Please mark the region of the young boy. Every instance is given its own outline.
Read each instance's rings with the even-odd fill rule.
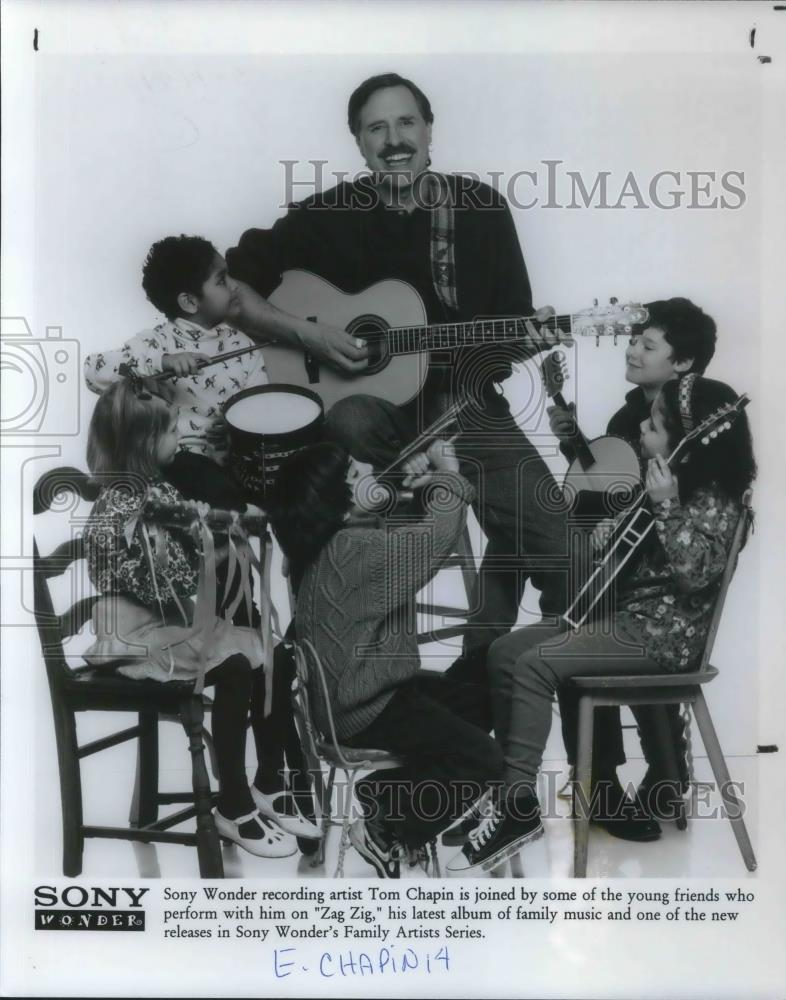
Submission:
[[[169,236],[152,245],[144,264],[142,284],[150,302],[167,317],[167,321],[130,339],[117,350],[94,353],[85,358],[85,375],[88,388],[99,393],[120,377],[120,364],[129,365],[138,375],[152,375],[162,371],[174,371],[175,405],[179,407],[180,450],[170,471],[170,480],[186,498],[202,500],[214,506],[235,508],[243,502],[242,493],[224,467],[227,463],[226,438],[220,407],[234,394],[252,385],[268,382],[261,349],[200,370],[199,362],[241,348],[253,346],[254,341],[230,324],[240,309],[235,286],[228,275],[225,262],[210,242],[198,236]]]
[[[623,438],[639,452],[640,423],[649,416],[652,403],[665,382],[692,372],[702,374],[714,355],[716,339],[716,323],[703,310],[686,298],[672,298],[648,303],[649,321],[632,337],[626,352],[625,379],[635,386],[625,397],[625,403],[609,420],[607,433]],[[618,708],[603,708],[596,717],[598,740],[594,757],[598,781],[605,779],[617,788],[616,767],[625,761]],[[654,724],[650,708],[642,707],[635,711],[643,753],[649,767],[637,796],[653,817],[658,814],[657,796],[649,793],[663,779]],[[661,832],[655,820],[629,814],[627,819],[622,819],[610,813],[595,820],[612,834],[623,839],[656,840]],[[574,404],[566,408],[553,406],[548,409],[551,430],[559,438],[561,449],[570,462],[575,456],[572,440],[576,432]],[[560,694],[563,737],[572,764],[577,724],[576,699],[564,692]],[[675,745],[682,781],[686,782],[684,723],[677,705],[668,705],[667,712],[669,726]]]

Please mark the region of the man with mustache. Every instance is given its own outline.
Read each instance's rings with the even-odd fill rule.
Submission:
[[[309,269],[346,292],[355,293],[382,279],[398,278],[418,290],[430,323],[466,321],[489,316],[532,316],[533,308],[529,282],[513,219],[504,198],[489,186],[469,178],[429,171],[433,116],[429,100],[413,82],[391,73],[366,79],[349,97],[348,124],[371,175],[343,183],[291,206],[270,230],[249,229],[226,255],[231,274],[243,291],[243,327],[251,336],[272,337],[296,345],[345,372],[361,376],[369,361],[365,343],[345,331],[285,314],[266,301],[287,269]],[[542,458],[518,427],[499,385],[512,372],[511,362],[529,355],[521,346],[485,344],[433,362],[421,397],[401,408],[363,393],[363,377],[357,379],[358,394],[336,403],[327,415],[328,430],[359,461],[383,468],[463,390],[471,389],[475,403],[461,418],[462,433],[455,447],[466,475],[476,487],[475,511],[488,539],[459,673],[478,679],[487,645],[514,624],[527,577],[540,589],[543,614],[558,614],[564,609],[566,593],[566,532],[564,512],[554,502],[554,482]],[[528,324],[537,351],[556,342],[555,334]]]

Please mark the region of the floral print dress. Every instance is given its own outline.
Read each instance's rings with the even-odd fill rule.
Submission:
[[[87,663],[99,667],[124,661],[117,671],[134,679],[173,681],[193,680],[199,675],[204,639],[194,628],[194,602],[199,576],[199,556],[196,542],[185,532],[170,529],[151,538],[149,553],[137,516],[147,492],[119,483],[103,488],[93,507],[83,535],[89,578],[101,595],[93,612],[93,628],[97,639],[83,655]],[[212,624],[205,668],[210,669],[236,653],[245,656],[254,668],[262,665],[263,651],[260,632],[217,618]],[[167,482],[157,481],[153,484],[162,503],[184,502],[182,495]]]
[[[654,526],[657,542],[645,550],[632,578],[622,584],[618,599],[621,608],[614,619],[630,637],[641,644],[649,656],[667,671],[686,671],[696,668],[701,657],[733,534],[741,511],[740,504],[730,499],[715,486],[698,488],[684,505],[677,498],[653,504]]]

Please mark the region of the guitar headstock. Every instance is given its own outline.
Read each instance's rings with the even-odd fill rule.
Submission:
[[[646,307],[638,303],[619,303],[616,298],[612,298],[607,306],[599,306],[596,299],[593,306],[573,315],[572,320],[572,331],[574,335],[594,336],[598,344],[601,336],[613,336],[615,344],[619,336],[631,337],[634,327],[645,323],[649,317]]]
[[[541,366],[541,375],[545,391],[548,397],[552,398],[561,392],[568,377],[566,357],[562,351],[557,350],[552,352],[544,357]]]
[[[718,408],[682,438],[668,460],[671,465],[675,459],[682,457],[688,448],[695,445],[704,446],[709,444],[721,434],[730,429],[733,424],[749,403],[750,399],[747,394],[742,394],[733,402],[725,404]]]

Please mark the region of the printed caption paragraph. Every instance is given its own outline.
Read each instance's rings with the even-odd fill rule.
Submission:
[[[755,893],[741,887],[721,888],[618,889],[600,885],[563,889],[535,889],[519,886],[497,888],[475,885],[424,889],[421,885],[335,889],[254,889],[243,886],[228,889],[205,886],[197,889],[163,888],[161,933],[165,939],[232,939],[266,947],[276,979],[307,972],[324,978],[402,975],[417,970],[439,976],[452,971],[462,941],[493,936],[497,926],[537,922],[542,925],[614,923],[637,924],[725,925],[744,922],[746,908],[755,901]]]

